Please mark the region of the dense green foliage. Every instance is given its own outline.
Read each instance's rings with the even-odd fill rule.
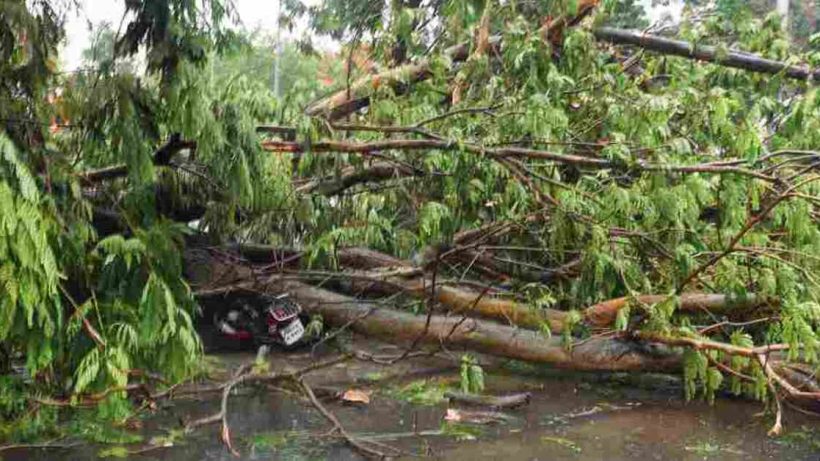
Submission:
[[[3,375],[2,418],[16,423],[0,428],[0,437],[24,438],[43,433],[54,420],[56,408],[45,407],[32,419],[25,400],[35,394],[67,398],[103,395],[100,415],[119,420],[131,412],[125,392],[100,393],[145,379],[146,373],[159,373],[170,385],[199,371],[202,347],[193,326],[198,307],[183,277],[182,254],[187,236],[196,230],[173,220],[199,218],[199,229],[208,229],[214,240],[231,235],[271,242],[270,228],[293,226],[291,217],[298,203],[292,194],[289,171],[281,159],[262,153],[255,131],[257,124],[295,115],[318,93],[318,56],[301,57],[295,47],[287,47],[282,62],[289,70],[283,83],[283,101],[274,100],[267,80],[256,77],[272,68],[269,40],[223,27],[232,14],[229,2],[127,1],[131,15],[120,36],[105,23],[95,31],[81,70],[62,73],[56,64],[64,14],[73,14],[73,6],[56,2],[6,2],[0,8],[2,39],[0,76],[0,314],[0,371]],[[177,156],[174,169],[154,165],[154,153],[173,132],[197,145]],[[127,166],[126,177],[89,186],[76,175],[81,172],[118,164]],[[23,375],[11,369],[22,361],[26,365]]]
[[[415,59],[430,58],[432,76],[414,85],[411,92],[394,92],[390,85],[380,85],[371,98],[367,113],[351,118],[360,124],[410,127],[451,110],[457,114],[423,125],[437,136],[458,143],[490,147],[517,146],[607,159],[621,166],[602,171],[536,159],[516,159],[516,168],[466,150],[390,151],[389,158],[428,173],[422,178],[398,180],[391,188],[372,186],[329,199],[315,198],[309,238],[315,255],[330,254],[339,245],[363,245],[406,257],[424,245],[450,242],[458,232],[496,221],[526,222],[525,217],[546,207],[548,217],[492,244],[514,248],[510,252],[497,251],[498,261],[518,260],[522,266],[554,268],[581,258],[580,277],[538,288],[548,305],[577,308],[614,297],[644,293],[671,293],[669,301],[655,306],[632,306],[646,311],[645,329],[697,338],[699,327],[715,320],[676,317],[676,297],[682,289],[741,294],[753,292],[782,302],[780,320],[761,327],[723,329],[714,339],[746,345],[782,342],[792,345],[792,357],[815,363],[820,323],[818,195],[820,188],[811,166],[787,159],[793,154],[816,155],[820,102],[816,88],[778,75],[766,75],[651,54],[642,55],[637,73],[624,73],[616,53],[597,45],[588,26],[566,30],[560,49],[545,42],[538,32],[544,18],[575,13],[576,2],[499,2],[487,1],[437,1],[417,8],[395,1],[389,17],[413,19],[369,22],[354,12],[373,3],[328,1],[308,12],[293,8],[293,14],[311,14],[316,32],[346,37],[367,36],[374,60],[390,63],[396,43],[405,43]],[[714,13],[680,25],[679,36],[693,43],[732,47],[773,59],[815,62],[815,51],[792,46],[776,15],[761,18],[737,3],[720,3]],[[490,15],[490,30],[500,35],[502,46],[455,67],[444,57],[427,51],[465,42],[474,43],[476,31],[484,15]],[[710,397],[723,383],[721,371],[710,366],[706,356],[722,361],[722,352],[691,352],[686,366],[687,381]],[[369,163],[358,154],[316,154],[303,158],[299,174],[317,175],[350,165],[360,169]],[[788,186],[750,177],[750,170],[766,172],[787,181],[804,181],[799,194],[779,203],[759,224],[745,227]],[[731,388],[764,398],[767,383],[756,361],[735,364],[757,380],[743,389],[733,376]],[[745,172],[677,173],[671,167],[731,161],[748,168]],[[589,25],[608,24],[624,4],[606,0]],[[451,106],[454,74],[468,83],[461,100]],[[369,131],[352,134],[359,141],[410,136]],[[341,136],[318,123],[308,140]],[[693,279],[688,278],[705,262],[729,248],[728,253]],[[468,260],[447,272],[458,279],[471,267]],[[670,171],[645,171],[639,165],[667,165]],[[556,202],[539,200],[533,185]],[[628,317],[622,314],[619,327],[626,328]],[[516,169],[532,181],[523,183]],[[462,108],[484,109],[458,114]]]
[[[218,2],[127,2],[136,15],[114,47],[111,31],[98,34],[95,47],[86,54],[89,68],[65,75],[56,68],[56,48],[62,34],[61,12],[48,2],[5,2],[0,8],[3,38],[0,83],[2,120],[0,138],[0,339],[3,353],[0,362],[4,375],[22,357],[26,373],[4,376],[3,420],[30,414],[30,409],[13,402],[24,402],[27,393],[59,396],[89,395],[133,382],[134,371],[161,372],[171,383],[196,373],[202,348],[193,326],[196,305],[182,275],[181,251],[188,228],[160,216],[154,191],[175,183],[171,173],[159,174],[152,164],[153,153],[170,132],[201,140],[195,153],[203,164],[220,172],[226,208],[263,201],[259,162],[263,161],[253,135],[257,118],[267,118],[273,108],[270,98],[255,95],[253,85],[238,78],[216,80],[205,59],[227,39],[220,26],[225,8]],[[88,189],[76,175],[79,171],[123,162],[127,166],[128,176],[103,188]],[[99,236],[92,219],[103,205],[121,214],[122,233]],[[102,400],[103,414],[119,420],[131,411],[124,392],[111,392]],[[3,436],[24,436],[40,425],[40,418],[21,418],[19,427],[2,427]],[[143,46],[148,50],[147,71],[139,74],[130,56]],[[207,22],[201,21],[203,11],[209,14]]]
[[[24,399],[35,395],[69,399],[100,399],[102,416],[122,420],[131,410],[122,387],[143,377],[136,371],[159,372],[172,384],[197,373],[202,346],[192,325],[197,305],[183,277],[182,253],[187,235],[198,232],[215,242],[250,241],[306,249],[308,264],[334,267],[336,248],[359,245],[407,258],[424,247],[450,244],[458,233],[497,221],[516,223],[515,230],[491,242],[516,291],[537,307],[577,309],[609,298],[649,293],[670,294],[668,302],[630,308],[642,314],[644,330],[698,339],[700,327],[716,319],[675,316],[677,297],[683,289],[772,297],[781,306],[776,320],[722,329],[711,338],[744,347],[769,343],[790,344],[790,358],[816,366],[820,344],[820,233],[815,149],[820,145],[820,93],[812,84],[647,53],[641,55],[637,73],[624,72],[621,51],[596,44],[591,28],[603,24],[642,26],[633,2],[604,1],[586,22],[565,30],[560,43],[550,43],[539,31],[546,19],[576,14],[576,1],[395,0],[385,12],[381,1],[329,0],[308,9],[299,2],[286,2],[290,22],[309,15],[312,32],[344,40],[341,56],[365,55],[370,65],[347,66],[289,46],[283,54],[284,96],[277,101],[270,92],[271,46],[257,36],[239,37],[224,26],[231,8],[220,0],[128,0],[129,20],[120,34],[100,32],[83,71],[62,74],[55,65],[63,15],[49,1],[0,3],[0,387],[0,416],[18,422],[0,427],[0,438],[34,436],[57,417],[48,405],[31,417]],[[610,160],[616,167],[599,169],[519,156],[505,161],[463,149],[391,150],[368,154],[310,152],[311,143],[326,139],[361,141],[418,136],[418,132],[349,131],[303,112],[308,103],[372,70],[428,59],[430,77],[411,86],[378,85],[366,109],[347,117],[352,124],[410,127],[419,124],[453,146],[515,146]],[[820,49],[794,47],[775,16],[758,19],[741,7],[722,2],[715,14],[682,24],[678,35],[695,43],[734,47],[777,60],[820,61]],[[687,396],[712,395],[721,387],[765,399],[768,391],[760,365],[746,358],[692,350],[686,356]],[[425,174],[394,177],[384,184],[359,184],[333,195],[299,193],[300,187],[368,167],[375,156]],[[288,154],[263,152],[256,126],[266,121],[294,127],[305,153],[297,165]],[[455,66],[441,51],[454,44],[474,42],[483,17],[502,43]],[[523,268],[557,267],[580,259],[579,276],[540,284],[517,280]],[[173,132],[197,145],[156,166],[153,154]],[[124,163],[127,176],[88,185],[80,173]],[[731,161],[744,170],[691,173],[676,167]],[[464,360],[465,391],[484,387],[480,367]],[[723,358],[755,381],[742,383],[710,365]],[[440,267],[444,277],[463,278],[472,265],[456,262]],[[746,226],[789,186],[791,194],[747,230]],[[728,248],[730,252],[690,281],[693,271]],[[569,347],[581,320],[574,316],[564,332]],[[629,311],[621,312],[615,329],[631,329]],[[454,81],[464,82],[461,98],[453,103]],[[324,87],[316,73],[333,78],[332,88]],[[116,223],[101,224],[106,213],[117,215]],[[50,129],[54,116],[64,125]],[[134,57],[144,49],[145,64]],[[24,362],[24,374],[11,370]]]

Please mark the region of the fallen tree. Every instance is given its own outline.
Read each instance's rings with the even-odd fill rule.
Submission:
[[[347,325],[358,333],[398,343],[422,342],[428,344],[458,347],[494,355],[554,365],[563,368],[583,370],[616,371],[638,370],[671,371],[680,366],[680,357],[675,354],[646,355],[650,349],[642,349],[639,343],[606,338],[588,341],[570,349],[559,337],[548,337],[538,332],[474,319],[464,315],[430,315],[426,317],[358,301],[350,297],[280,276],[259,277],[250,267],[240,270],[236,267],[226,268],[223,263],[210,259],[210,270],[196,276],[192,281],[198,288],[198,297],[222,296],[229,290],[247,290],[272,293],[287,293],[302,304],[311,313],[321,315],[324,322],[337,327]],[[191,254],[188,259],[202,265],[208,262],[202,255]],[[232,278],[226,277],[226,271],[231,271]]]
[[[220,276],[194,287],[200,296],[229,296],[232,290],[291,291],[330,325],[406,342],[476,350],[573,369],[682,371],[689,398],[729,390],[779,405],[782,399],[817,403],[818,324],[820,219],[817,100],[805,91],[812,72],[717,47],[685,51],[682,43],[602,27],[615,2],[526,2],[485,1],[477,15],[431,3],[393,2],[387,12],[379,2],[329,0],[299,13],[333,19],[308,21],[319,32],[345,37],[346,68],[328,98],[308,101],[327,88],[314,77],[322,59],[299,55],[317,65],[280,99],[250,72],[238,79],[232,62],[204,73],[197,66],[216,53],[219,26],[199,23],[199,2],[129,1],[127,20],[113,64],[102,63],[91,72],[57,76],[52,68],[62,28],[44,0],[0,15],[11,48],[0,52],[0,98],[16,102],[0,110],[0,366],[15,404],[0,410],[25,435],[28,421],[74,402],[128,410],[131,398],[160,375],[170,388],[197,373],[202,349],[192,319],[198,311],[189,283],[216,261]],[[782,45],[788,38],[775,21],[734,28],[737,47],[804,63],[809,54]],[[122,55],[148,48],[148,73],[116,66]],[[722,69],[726,66],[784,75],[778,86]],[[366,48],[369,62],[388,55],[402,58],[370,66],[358,80],[352,67]],[[720,43],[724,38],[705,24],[703,42]],[[666,53],[716,64],[698,65],[662,57]],[[263,379],[240,370],[235,385]],[[371,306],[411,306],[419,315]],[[214,13],[224,12],[221,0],[208,0]],[[46,127],[41,121],[59,118],[72,120]],[[43,103],[45,94],[61,94],[60,101]],[[348,443],[338,419],[327,418]],[[224,411],[211,421],[226,425]],[[380,48],[397,44],[401,54]],[[767,40],[748,35],[759,29]]]
[[[570,348],[557,336],[549,338],[540,333],[454,315],[447,316],[433,315],[428,318],[385,308],[375,308],[369,304],[360,304],[354,299],[312,286],[297,282],[272,282],[262,285],[273,292],[288,292],[310,312],[320,314],[325,321],[337,326],[351,324],[350,328],[359,333],[393,342],[408,343],[419,341],[427,344],[440,345],[450,350],[456,348],[537,363],[543,363],[560,368],[587,371],[677,371],[681,363],[679,354],[658,352],[654,354],[650,353],[651,348],[644,348],[638,343],[607,338],[589,340]]]
[[[351,329],[360,334],[410,346],[410,350],[420,344],[428,344],[450,350],[457,348],[579,371],[650,371],[672,372],[681,371],[688,360],[679,347],[722,353],[709,358],[715,366],[745,381],[754,381],[749,372],[759,373],[767,379],[770,386],[777,386],[789,400],[810,407],[816,406],[820,397],[817,381],[798,364],[789,367],[783,354],[791,348],[788,344],[777,344],[755,347],[733,345],[702,337],[627,330],[623,332],[567,341],[567,337],[547,336],[542,333],[470,318],[466,313],[460,316],[449,310],[444,311],[448,315],[434,314],[430,310],[426,316],[401,312],[369,302],[364,304],[356,299],[276,275],[247,281],[245,288],[260,292],[279,293],[285,292],[296,299],[311,313],[321,315],[324,321],[334,326]],[[696,311],[710,304],[725,307],[725,298],[692,294],[685,305]],[[613,301],[588,308],[584,312],[605,312],[621,304],[622,300]],[[777,420],[771,433],[779,433],[781,426],[780,398],[775,391],[778,407]],[[207,284],[221,276],[213,274],[197,282]],[[741,369],[735,369],[738,357],[747,360]],[[231,282],[233,288],[244,276],[237,274],[238,279]],[[661,297],[644,297],[644,301],[661,300]],[[218,263],[211,267],[218,274],[221,270]],[[204,291],[202,296],[212,296],[214,291]]]
[[[403,293],[424,300],[433,300],[449,312],[499,321],[517,327],[540,330],[547,326],[553,333],[562,333],[568,326],[571,312],[545,308],[536,308],[516,300],[497,297],[495,293],[479,292],[444,279],[435,280],[420,267],[413,264],[376,251],[360,248],[340,248],[336,255],[341,271],[334,273],[319,273],[322,284],[332,279],[350,282],[348,291],[359,294],[376,293],[380,294]],[[684,293],[676,297],[672,295],[642,295],[622,297],[605,301],[580,310],[577,322],[592,328],[602,329],[611,328],[616,322],[619,311],[632,307],[632,314],[648,316],[653,305],[672,302],[677,312],[692,315],[700,314],[711,319],[719,318],[734,319],[747,317],[757,309],[776,312],[778,308],[777,301],[752,294],[738,295],[695,293]],[[224,248],[256,265],[258,269],[242,268],[232,264],[214,264],[209,256],[192,252],[188,259],[190,265],[209,265],[211,273],[206,280],[200,280],[199,284],[209,287],[219,286],[247,288],[252,273],[256,278],[273,273],[285,273],[310,280],[311,271],[298,270],[298,261],[303,255],[293,250],[286,250],[264,245],[242,245]]]
[[[398,274],[389,270],[384,272],[345,271],[337,275],[341,278],[382,284],[381,291],[408,293],[422,299],[432,299],[453,313],[493,319],[515,326],[537,330],[546,326],[555,333],[563,332],[572,314],[566,311],[532,307],[514,300],[501,298],[452,285],[445,280],[436,283],[429,277],[419,277],[412,272]],[[619,311],[630,306],[638,308],[632,312],[648,314],[648,309],[654,305],[669,302],[674,303],[676,311],[691,314],[703,314],[712,318],[730,318],[744,315],[761,306],[777,306],[775,301],[753,295],[737,296],[721,294],[685,293],[677,297],[670,295],[642,295],[612,299],[581,310],[579,322],[593,328],[610,328],[615,322]]]

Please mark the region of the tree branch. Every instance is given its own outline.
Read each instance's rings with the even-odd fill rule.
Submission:
[[[820,69],[811,69],[807,67],[790,65],[786,63],[771,60],[747,53],[734,51],[722,52],[717,47],[692,43],[644,33],[633,30],[627,30],[605,27],[593,29],[593,33],[598,40],[620,45],[631,45],[663,54],[679,56],[690,59],[708,62],[723,66],[769,74],[782,74],[788,78],[816,83],[820,80]]]
[[[490,148],[468,143],[462,143],[450,140],[424,139],[388,139],[368,142],[329,140],[316,141],[310,145],[309,152],[314,153],[339,152],[344,153],[360,153],[364,154],[388,150],[461,150],[495,159],[514,158],[524,158],[546,160],[558,163],[597,169],[622,169],[628,167],[609,160],[547,151],[513,147]],[[683,165],[668,165],[640,162],[630,167],[640,171],[657,172],[729,174],[737,174],[756,178],[769,182],[778,182],[777,178],[734,165],[715,164]],[[285,141],[263,141],[262,145],[265,150],[272,152],[302,153],[309,150],[300,143]]]
[[[770,74],[783,73],[786,77],[799,80],[815,82],[820,81],[820,69],[812,69],[767,59],[747,53],[732,51],[723,54],[714,46],[697,46],[691,43],[643,33],[631,30],[602,27],[592,31],[598,40],[611,43],[637,46],[651,51],[704,61],[735,68]],[[406,92],[409,86],[431,77],[431,60],[424,59],[416,63],[396,67],[377,74],[365,76],[351,86],[350,91],[342,90],[309,106],[305,113],[312,116],[322,116],[330,120],[337,120],[369,105],[371,94],[384,85],[391,86],[397,94]],[[571,18],[560,17],[547,23],[539,29],[538,33],[547,41],[555,45],[560,44],[566,27],[575,25],[592,11],[598,2],[594,1],[583,1],[576,16]],[[469,58],[470,42],[464,42],[444,50],[443,55],[454,63],[461,62]],[[500,45],[502,39],[498,34],[488,38],[488,44],[493,47]]]
[[[175,154],[184,149],[196,149],[196,142],[182,140],[179,134],[175,133],[170,136],[167,142],[163,145],[153,154],[152,159],[154,165],[168,165],[171,159]],[[79,173],[77,175],[81,183],[85,185],[92,185],[104,181],[114,179],[128,175],[128,167],[124,164],[119,165],[92,170]]]
[[[337,178],[332,178],[325,181],[319,180],[314,180],[296,188],[297,192],[309,194],[318,194],[328,196],[336,195],[346,190],[359,184],[383,181],[404,177],[424,176],[425,172],[422,170],[402,165],[398,165],[392,162],[377,162],[364,169],[347,171],[343,173]]]

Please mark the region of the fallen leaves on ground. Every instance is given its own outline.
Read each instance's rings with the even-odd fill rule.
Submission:
[[[342,394],[342,400],[346,402],[353,403],[369,404],[372,391],[368,390],[353,389],[349,389]]]

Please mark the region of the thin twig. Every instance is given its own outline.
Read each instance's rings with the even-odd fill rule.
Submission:
[[[310,386],[302,379],[298,379],[297,382],[301,387],[305,394],[316,409],[327,419],[333,424],[333,428],[331,429],[330,433],[336,432],[351,446],[365,456],[376,459],[383,459],[388,458],[386,454],[374,448],[369,447],[356,438],[350,435],[345,429],[336,416],[327,409],[316,397]],[[393,449],[399,454],[400,450]]]

